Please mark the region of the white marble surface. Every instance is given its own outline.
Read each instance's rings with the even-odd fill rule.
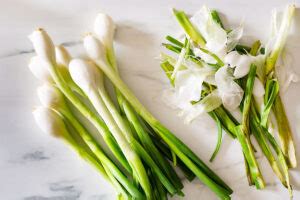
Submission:
[[[138,0],[92,0],[88,1],[72,0],[12,0],[6,1],[2,0],[0,8],[0,126],[0,199],[7,200],[104,200],[114,199],[114,190],[94,170],[81,160],[65,145],[47,135],[42,134],[33,121],[31,111],[38,102],[35,91],[38,84],[27,68],[28,59],[33,56],[32,47],[26,36],[36,27],[41,26],[46,28],[53,37],[56,43],[64,43],[74,56],[82,55],[83,51],[80,41],[83,33],[91,29],[92,22],[97,12],[103,11],[111,15],[119,26],[116,38],[117,44],[117,51],[122,77],[137,96],[149,109],[160,120],[185,142],[213,169],[235,190],[232,199],[270,199],[275,200],[288,199],[288,192],[278,183],[265,159],[258,153],[258,157],[268,186],[265,190],[259,191],[248,186],[243,167],[243,161],[238,143],[225,136],[221,151],[214,163],[207,163],[216,142],[216,128],[213,122],[207,116],[189,126],[184,125],[181,118],[176,117],[175,112],[165,106],[160,99],[162,89],[168,87],[168,83],[159,66],[159,61],[155,59],[161,50],[160,43],[166,33],[175,33],[179,29],[170,11],[171,7],[183,9],[190,13],[194,12],[204,4],[220,10],[226,20],[232,25],[238,24],[243,16],[245,20],[245,34],[266,39],[269,30],[270,10],[274,7],[283,8],[287,1],[274,0],[264,1],[255,0],[249,1],[228,0],[224,1],[217,1],[187,0],[183,1],[159,0],[146,1]],[[300,84],[294,84],[290,89],[284,99],[287,106],[287,110],[294,132],[298,155],[300,155],[299,133],[300,99]],[[192,200],[204,199],[205,200],[216,199],[215,195],[198,181],[191,183],[185,182],[185,199]],[[296,18],[297,25],[287,47],[292,51],[295,60],[294,65],[299,73],[300,57],[300,13],[298,8]],[[291,172],[292,180],[294,187],[295,199],[300,199],[300,179],[299,168]],[[300,0],[295,0],[296,4],[300,7]]]

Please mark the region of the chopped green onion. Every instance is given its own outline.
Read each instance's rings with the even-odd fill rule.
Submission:
[[[261,125],[265,128],[267,127],[268,117],[269,119],[269,114],[277,96],[279,92],[279,85],[277,80],[273,79],[268,79],[266,83],[266,90],[264,98],[264,106],[261,115]]]
[[[245,46],[246,45],[237,44],[234,49],[235,50],[242,54],[245,54],[250,52],[251,51],[251,47]]]
[[[218,11],[216,10],[212,10],[211,13],[211,15],[214,21],[217,22],[224,30],[224,27],[219,15]]]
[[[222,125],[220,121],[216,115],[217,114],[213,113],[214,117],[213,117],[217,123],[218,131],[218,138],[216,146],[214,151],[209,161],[212,162],[216,156],[219,151],[221,145],[222,139]]]
[[[185,45],[184,44],[178,40],[173,37],[168,35],[167,37],[166,35],[166,38],[168,41],[181,48]]]
[[[248,164],[249,164],[249,166],[251,177],[257,188],[258,189],[262,189],[265,187],[265,183],[260,171],[259,167],[254,154],[253,150],[252,145],[248,137],[244,134],[243,129],[241,125],[240,125],[236,127],[236,134],[239,141],[242,147],[242,149]]]
[[[255,42],[254,42],[249,53],[253,56],[256,56],[257,53],[260,48],[261,44],[262,43],[258,40]]]
[[[277,121],[279,136],[281,147],[286,159],[289,167],[295,168],[297,166],[297,162],[295,152],[295,148],[293,140],[292,133],[288,119],[282,102],[280,95],[277,95],[277,97],[275,100],[273,108],[274,113]]]
[[[187,16],[183,11],[179,11],[175,9],[173,9],[173,12],[177,20],[182,27],[185,31],[187,35],[189,35],[191,39],[201,47],[204,47],[206,42],[205,41],[205,40],[199,31],[196,29]]]

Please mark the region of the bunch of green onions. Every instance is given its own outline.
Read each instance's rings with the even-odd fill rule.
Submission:
[[[184,195],[182,191],[183,185],[174,168],[178,166],[190,182],[196,176],[221,199],[230,199],[231,188],[198,158],[188,147],[157,120],[139,101],[121,79],[118,72],[113,43],[115,24],[109,16],[104,14],[99,14],[96,19],[93,33],[86,34],[83,40],[84,47],[90,59],[86,60],[77,58],[73,59],[64,47],[60,46],[55,47],[51,39],[44,29],[38,29],[29,36],[37,55],[31,61],[29,65],[30,69],[36,77],[44,83],[38,90],[38,95],[42,105],[34,111],[36,121],[43,131],[63,139],[97,170],[115,187],[119,199],[167,199],[169,195]],[[108,148],[104,148],[95,138],[85,126],[87,120],[98,130]],[[115,97],[108,94],[103,80],[106,76],[114,86]],[[112,99],[117,98],[117,107]],[[80,113],[73,113],[74,108]]]
[[[241,55],[260,56],[264,59],[261,66],[257,66],[255,62],[249,64],[249,71],[246,76],[233,80],[245,91],[239,107],[243,117],[240,123],[231,114],[221,103],[211,109],[212,104],[220,103],[215,98],[211,98],[213,93],[217,92],[218,86],[204,81],[199,101],[195,102],[191,101],[191,105],[201,104],[216,123],[218,127],[218,139],[216,147],[210,160],[211,162],[215,158],[220,148],[222,140],[222,128],[233,138],[237,138],[241,146],[245,162],[245,169],[248,179],[249,185],[254,185],[259,189],[263,189],[266,185],[255,156],[256,150],[253,145],[250,136],[253,135],[264,155],[267,159],[274,172],[281,182],[288,190],[291,198],[292,196],[292,189],[290,183],[289,172],[289,168],[295,168],[297,164],[291,130],[279,92],[280,88],[275,71],[275,65],[283,49],[295,9],[295,5],[289,5],[286,9],[271,51],[267,54],[259,41],[254,42],[250,47],[237,42],[229,52],[236,51]],[[178,39],[168,35],[165,39],[169,42],[162,44],[165,48],[178,55],[178,59],[164,53],[161,54],[161,67],[166,74],[172,86],[176,87],[176,72],[186,70],[188,63],[201,69],[205,66],[209,67],[213,70],[217,71],[225,66],[225,61],[213,52],[206,48],[206,40],[200,28],[183,11],[179,11],[174,9],[173,12],[177,20],[184,31],[185,35],[184,39]],[[262,105],[253,98],[253,90],[255,79],[259,79],[265,88]],[[235,30],[226,30],[216,10],[209,11],[210,16],[213,21],[216,24],[228,34]],[[276,118],[278,127],[280,146],[275,138],[273,131],[269,129],[271,125],[270,114],[272,111]],[[202,57],[197,55],[192,49],[196,47],[214,59],[215,63],[207,63]],[[207,22],[208,26],[213,22]],[[263,74],[257,72],[262,70]],[[205,34],[215,34],[209,32]]]

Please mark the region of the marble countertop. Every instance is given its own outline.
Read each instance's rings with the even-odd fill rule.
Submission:
[[[270,12],[273,7],[283,8],[288,2],[284,0],[261,1],[257,0],[249,1],[228,0],[224,1],[213,0],[209,1],[197,0],[174,1],[170,0],[155,0],[151,1],[133,0],[91,0],[87,1],[73,0],[11,0],[2,2],[0,8],[0,123],[1,130],[0,137],[0,199],[7,200],[105,200],[114,199],[115,194],[113,188],[102,179],[90,166],[80,159],[62,142],[42,133],[34,122],[31,112],[35,105],[40,105],[36,96],[36,87],[40,84],[34,78],[26,66],[34,50],[26,36],[39,26],[45,27],[57,43],[63,43],[74,56],[83,55],[81,40],[82,34],[91,29],[94,18],[99,10],[111,14],[118,26],[116,38],[116,49],[122,77],[140,100],[150,111],[188,145],[213,169],[232,187],[235,192],[232,196],[233,200],[268,199],[277,200],[288,199],[288,192],[278,181],[275,177],[265,158],[258,152],[257,156],[267,183],[266,189],[259,191],[247,185],[244,169],[244,163],[239,144],[225,135],[220,154],[212,164],[208,162],[216,141],[217,132],[215,124],[207,115],[188,126],[183,124],[182,119],[176,116],[176,112],[167,107],[162,103],[161,94],[164,89],[168,87],[168,81],[159,66],[159,62],[156,58],[162,49],[160,44],[166,33],[175,33],[179,29],[170,11],[171,7],[183,9],[190,13],[194,12],[204,4],[221,11],[223,18],[232,25],[237,25],[244,16],[245,34],[247,38],[254,40],[254,36],[261,36],[261,39],[266,39],[269,30]],[[300,98],[300,84],[293,84],[284,99],[294,134],[299,162],[300,148],[299,142]],[[190,183],[184,180],[185,186],[184,191],[186,195],[183,199],[192,200],[213,200],[217,197],[197,180]],[[300,74],[300,60],[299,56],[300,48],[300,12],[297,8],[296,19],[297,25],[287,45],[294,57],[294,65]],[[300,199],[300,176],[299,167],[291,171],[292,181],[294,188],[294,199]],[[300,6],[300,0],[293,0],[296,4]]]

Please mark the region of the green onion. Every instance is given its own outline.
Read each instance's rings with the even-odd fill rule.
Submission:
[[[273,109],[276,119],[278,126],[279,137],[281,145],[282,150],[287,160],[289,167],[296,168],[297,164],[294,144],[292,136],[292,132],[285,111],[283,103],[282,103],[280,95],[277,95],[273,105]],[[265,68],[265,72],[266,76],[272,73],[276,69],[274,69],[278,58],[282,51],[284,47],[290,26],[294,15],[295,9],[295,5],[289,5],[285,10],[282,19],[278,32],[275,36],[275,41],[272,49],[270,55],[267,55]]]
[[[219,15],[220,14],[216,11],[218,10],[212,10],[211,13],[211,15],[214,21],[217,22],[224,30],[224,27]]]
[[[218,138],[216,146],[214,151],[209,161],[212,162],[219,151],[221,145],[222,139],[222,125],[220,121],[216,115],[217,114],[213,113],[213,117],[217,123],[218,131]]]
[[[141,185],[147,197],[147,198],[151,198],[151,186],[144,166],[141,159],[146,159],[146,158],[140,148],[138,148],[138,144],[129,129],[124,123],[123,119],[115,108],[113,104],[106,94],[103,84],[103,78],[101,73],[95,65],[89,63],[79,59],[73,59],[70,64],[70,72],[73,79],[78,85],[86,94],[88,98],[96,110],[103,120],[107,125],[110,131],[118,143],[121,149],[129,163],[132,169],[134,175],[137,179]],[[148,160],[144,160],[147,164],[152,167],[152,163],[149,165]],[[174,190],[170,190],[171,194]],[[93,83],[97,83],[94,86]]]
[[[214,58],[217,62],[217,66],[221,67],[225,65],[224,64],[222,60],[215,54],[203,48],[199,48],[200,50]]]
[[[93,61],[102,69],[105,74],[124,96],[131,105],[142,118],[149,124],[172,150],[195,174],[199,179],[216,193],[219,197],[224,198],[228,198],[232,191],[226,184],[205,165],[191,150],[176,137],[167,129],[151,114],[148,111],[138,100],[132,93],[115,72],[109,67],[104,63],[98,60]],[[204,170],[204,174],[202,170]]]
[[[252,145],[250,141],[244,133],[243,131],[243,127],[240,125],[236,127],[236,134],[239,141],[242,147],[243,152],[249,166],[251,177],[256,186],[257,189],[263,189],[265,186],[265,184],[262,176],[257,162],[253,151]]]
[[[110,181],[123,196],[127,196],[127,194],[121,185],[119,184],[122,183],[124,187],[128,189],[129,192],[134,196],[138,198],[143,198],[139,191],[130,183],[118,169],[115,171],[113,170],[117,167],[100,151],[101,155],[98,160],[95,159],[95,155],[91,154],[84,148],[75,141],[74,136],[74,132],[72,135],[69,131],[62,121],[61,121],[63,117],[59,117],[60,113],[50,109],[51,108],[43,108],[41,109],[37,109],[34,113],[34,115],[38,124],[44,132],[48,132],[55,135],[55,137],[58,137],[62,139],[66,142],[84,159],[97,169],[104,177]],[[111,172],[116,172],[113,176]],[[118,177],[120,182],[116,181]],[[109,166],[110,170],[107,169],[107,166]],[[47,127],[51,127],[50,129]]]
[[[253,64],[251,64],[246,84],[244,101],[243,104],[243,110],[242,125],[240,125],[236,127],[236,131],[237,137],[242,147],[243,152],[249,166],[250,173],[252,180],[255,184],[258,189],[261,189],[265,187],[265,184],[258,165],[256,160],[250,138],[249,121],[249,115],[251,103],[253,86],[256,72],[256,66]]]
[[[248,134],[248,138],[250,134],[249,127],[249,114],[251,103],[253,87],[256,73],[256,69],[257,67],[253,64],[251,64],[249,73],[248,74],[247,83],[246,81],[245,95],[243,104],[242,121],[242,129],[247,136]]]
[[[193,25],[190,21],[186,14],[182,11],[178,11],[175,9],[173,9],[173,12],[177,20],[182,27],[185,31],[187,35],[189,35],[192,40],[197,43],[200,47],[204,47],[206,42],[205,41],[205,40],[201,34]]]
[[[181,190],[183,187],[181,181],[174,170],[171,166],[162,156],[154,144],[151,138],[148,134],[148,133],[144,128],[139,119],[137,115],[132,107],[120,92],[119,90],[115,89],[119,105],[123,111],[129,122],[132,126],[136,132],[138,137],[145,148],[150,155],[155,155],[157,156],[153,156],[153,159],[164,172],[168,178],[176,188],[178,194],[182,194]],[[107,56],[110,60],[109,62],[111,66],[111,68],[118,72],[117,66],[115,61],[115,56]],[[112,47],[111,49],[106,49],[106,52],[113,52],[113,51]],[[115,54],[111,53],[109,54],[113,55]],[[105,88],[103,88],[103,91],[105,91]],[[107,97],[109,96],[107,95],[103,95]]]
[[[288,119],[282,102],[281,99],[280,95],[277,95],[277,98],[276,98],[273,106],[273,110],[277,121],[279,136],[281,147],[286,159],[289,167],[295,168],[297,165],[296,157],[295,152],[295,148],[293,140],[292,133]]]
[[[168,35],[167,37],[166,35],[166,38],[168,41],[181,48],[185,45],[184,44],[173,37]]]
[[[251,130],[262,150],[274,172],[285,187],[286,186],[289,178],[289,175],[285,172],[281,172],[281,169],[285,169],[283,167],[287,165],[286,164],[285,160],[276,161],[275,157],[273,155],[271,148],[270,149],[269,144],[270,142],[272,146],[275,150],[279,158],[281,155],[281,149],[280,152],[276,148],[279,146],[276,141],[269,137],[269,132],[261,126],[260,127],[259,118],[257,112],[255,109],[255,105],[251,104],[251,118],[253,118],[254,119],[250,121]],[[282,166],[281,168],[280,166],[281,164]],[[284,176],[283,174],[285,174],[285,178]]]
[[[173,159],[173,154],[172,154],[170,149],[168,148],[166,144],[162,142],[160,138],[153,136],[151,136],[155,138],[154,141],[156,146],[165,157],[169,159],[168,160],[172,161]],[[179,159],[176,163],[177,165],[181,170],[184,174],[185,177],[190,181],[192,181],[195,177],[195,176],[191,170]]]
[[[284,185],[288,188],[290,196],[290,200],[291,199],[293,198],[293,194],[291,185],[290,184],[289,169],[288,165],[285,158],[284,154],[281,149],[279,145],[277,143],[275,139],[272,134],[265,130],[264,134],[265,133],[269,141],[273,147],[276,152],[280,163],[281,163],[282,169],[283,172],[285,177],[285,181],[282,181],[283,185]]]
[[[236,137],[235,128],[238,123],[228,111],[227,112],[223,106],[221,106],[212,111],[218,118],[222,125],[222,128],[233,138],[235,138]],[[208,114],[212,115],[211,113]]]
[[[268,117],[269,119],[269,114],[277,96],[279,91],[279,85],[277,80],[273,79],[268,79],[266,83],[266,90],[264,98],[264,106],[261,115],[261,125],[266,128],[267,127]]]
[[[256,55],[258,51],[261,46],[261,42],[258,40],[255,42],[254,42],[249,53],[254,56],[256,56]]]

